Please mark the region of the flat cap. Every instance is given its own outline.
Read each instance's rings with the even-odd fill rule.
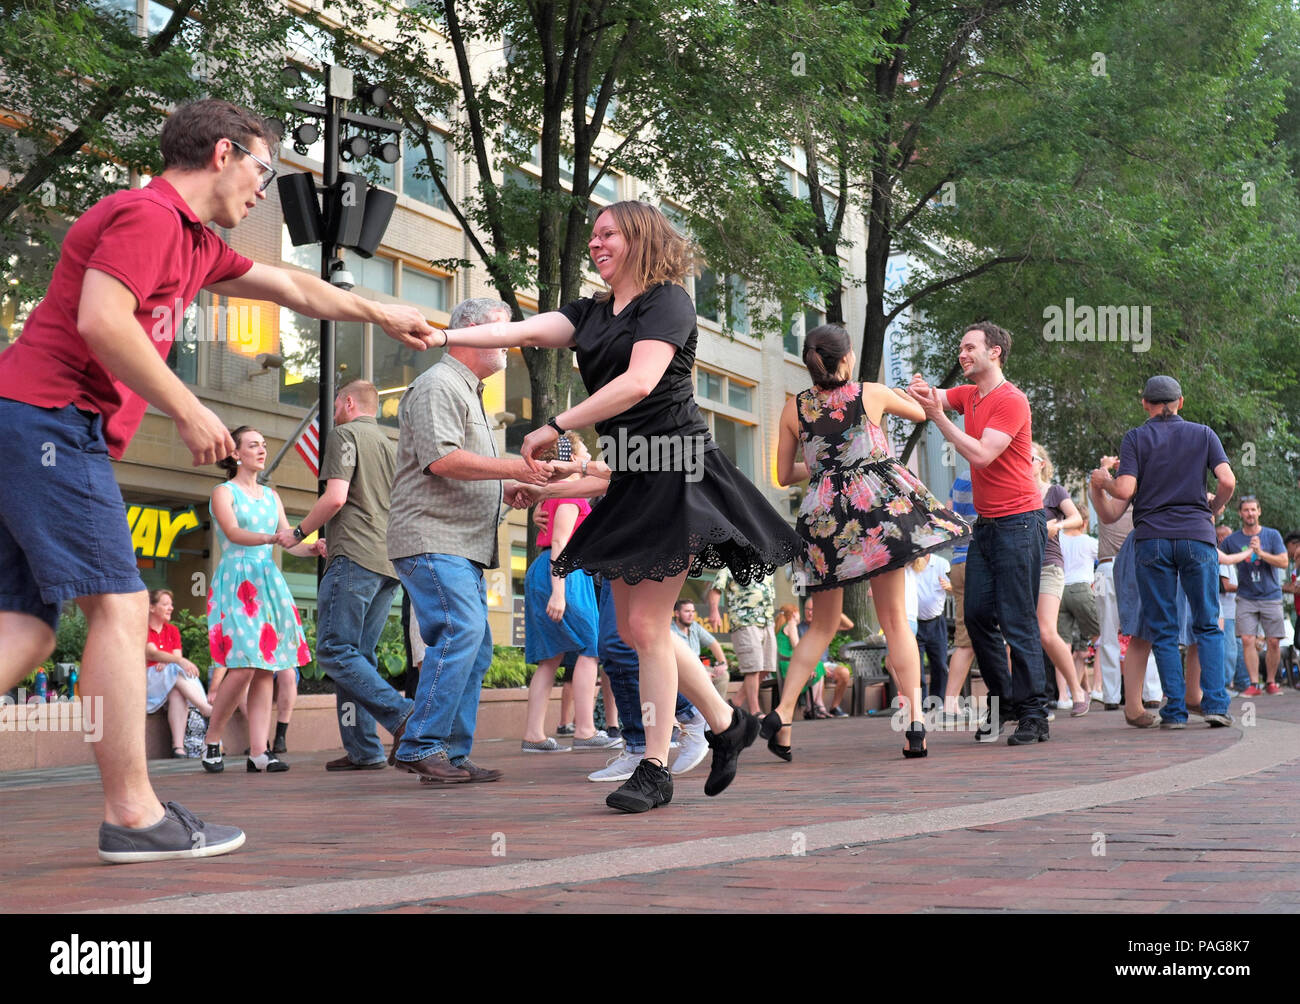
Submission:
[[[1157,375],[1149,378],[1145,385],[1142,396],[1145,401],[1154,404],[1158,403],[1175,402],[1183,396],[1179,383],[1172,377],[1165,375]]]

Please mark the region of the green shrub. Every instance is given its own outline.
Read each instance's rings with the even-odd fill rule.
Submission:
[[[493,661],[484,677],[483,686],[493,688],[523,687],[527,685],[536,666],[525,663],[523,650],[511,646],[493,645]]]
[[[56,642],[54,650],[50,657],[42,666],[48,673],[58,663],[80,663],[85,649],[88,627],[87,622],[75,602],[69,602],[64,607],[56,633]]]
[[[208,624],[206,614],[197,614],[185,609],[177,609],[173,611],[172,622],[180,631],[182,644],[182,654],[198,667],[205,684],[210,677],[211,655],[208,633]]]
[[[401,676],[406,671],[406,653],[401,624],[400,616],[390,616],[381,633],[376,652],[378,667],[381,674],[389,678]]]

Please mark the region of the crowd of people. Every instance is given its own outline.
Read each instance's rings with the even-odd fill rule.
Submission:
[[[81,693],[105,700],[105,738],[95,747],[106,799],[98,853],[111,863],[222,854],[243,844],[243,833],[156,798],[145,767],[142,708],[167,708],[173,730],[189,703],[208,719],[202,769],[224,770],[223,729],[242,702],[249,724],[248,772],[283,772],[271,711],[278,690],[290,706],[296,669],[312,658],[272,548],[324,558],[315,658],[335,684],[343,756],[325,765],[332,772],[398,767],[430,786],[498,781],[504,773],[471,760],[482,681],[493,655],[484,572],[497,566],[501,507],[534,508],[543,551],[527,572],[527,657],[538,662],[522,744],[524,752],[559,752],[543,721],[558,667],[572,659],[573,749],[611,750],[612,759],[588,779],[620,783],[604,800],[620,812],[641,813],[671,802],[675,778],[712,757],[703,792],[716,797],[734,783],[741,755],[761,734],[773,756],[792,761],[794,712],[811,682],[810,717],[841,717],[850,672],[829,658],[848,584],[867,581],[897,690],[905,759],[929,755],[924,695],[957,697],[974,662],[991,699],[976,721],[975,741],[1031,747],[1048,740],[1055,710],[1086,715],[1095,691],[1137,728],[1185,728],[1190,711],[1214,726],[1230,725],[1219,585],[1231,580],[1249,695],[1277,693],[1282,590],[1277,575],[1300,545],[1261,525],[1257,499],[1239,499],[1240,528],[1217,542],[1214,522],[1235,491],[1233,471],[1213,430],[1181,419],[1182,390],[1171,376],[1152,376],[1141,395],[1147,416],[1089,476],[1090,505],[1103,524],[1091,589],[1082,514],[1033,437],[1030,401],[1005,375],[1012,335],[984,320],[962,332],[958,358],[965,384],[940,389],[916,374],[905,389],[858,381],[850,335],[836,323],[809,330],[802,350],[811,386],[788,401],[780,418],[776,471],[780,484],[809,483],[793,529],[717,446],[693,397],[696,311],[681,282],[694,265],[692,245],[645,202],[615,202],[596,217],[587,247],[605,290],[517,323],[498,299],[466,299],[437,331],[413,308],[365,300],[305,274],[255,263],[231,250],[207,224],[235,227],[266,193],[272,137],[262,120],[220,100],[180,107],[162,132],[164,171],[145,188],[109,196],[71,227],[49,292],[0,362],[0,414],[13,430],[0,449],[11,475],[0,486],[0,688],[49,656],[62,602],[75,598],[89,619]],[[164,364],[171,338],[149,339],[156,308],[190,301],[200,290],[273,301],[309,316],[371,322],[411,348],[446,350],[401,397],[397,446],[376,426],[377,391],[363,380],[341,386],[321,466],[327,489],[295,528],[275,491],[258,483],[268,447],[256,428],[226,429]],[[169,622],[171,595],[143,591],[109,458],[121,456],[149,402],[172,418],[195,463],[224,469],[209,505],[222,553],[207,601],[214,678],[204,694]],[[482,402],[484,384],[515,346],[574,350],[587,397],[529,432],[517,457],[500,457]],[[971,469],[943,502],[892,455],[884,416],[934,424]],[[400,583],[409,601],[421,664],[413,698],[402,696],[378,673],[374,649]],[[725,603],[741,686],[730,702],[726,654],[682,590],[706,569],[718,570],[705,599],[714,626]],[[596,728],[594,705],[598,660],[617,714],[618,735]],[[772,574],[788,564],[808,609],[776,608]],[[779,698],[762,714],[761,679],[784,665]],[[1100,671],[1086,682],[1076,650],[1095,640]],[[646,464],[626,450],[666,445],[673,462]],[[951,592],[959,619],[950,658],[944,608]],[[595,427],[603,456],[593,459],[574,430]],[[60,463],[44,468],[31,442],[56,444]],[[75,522],[96,547],[79,547],[61,529]],[[394,737],[386,756],[376,726]],[[1262,689],[1256,640],[1265,643]]]

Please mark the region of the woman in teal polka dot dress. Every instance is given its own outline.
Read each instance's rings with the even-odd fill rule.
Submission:
[[[264,438],[255,430],[244,426],[231,433],[236,445],[235,455],[219,463],[231,479],[215,488],[210,507],[222,555],[210,587],[207,612],[212,665],[227,669],[215,698],[207,733],[203,769],[215,773],[225,769],[220,747],[222,732],[247,686],[249,731],[258,752],[247,763],[248,772],[288,770],[288,766],[266,748],[276,671],[292,671],[312,660],[292,594],[271,556],[277,533],[290,527],[279,496],[268,486],[258,485],[257,476],[266,466],[267,448]],[[297,545],[288,552],[298,556],[323,553],[324,542]]]

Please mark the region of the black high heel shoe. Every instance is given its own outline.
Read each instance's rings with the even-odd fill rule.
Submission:
[[[924,722],[914,721],[904,735],[908,742],[908,747],[902,751],[904,758],[922,758],[927,756],[928,750],[925,746],[926,731]]]
[[[792,747],[788,745],[782,745],[776,742],[776,737],[783,725],[778,713],[774,709],[762,719],[760,726],[760,733],[767,741],[767,747],[777,757],[787,762],[792,762]]]

